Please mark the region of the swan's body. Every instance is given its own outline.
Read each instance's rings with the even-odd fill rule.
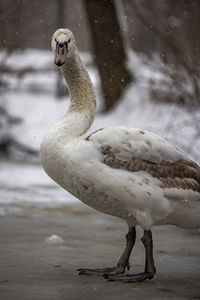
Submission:
[[[187,228],[200,228],[199,214],[200,210],[200,167],[185,157],[181,151],[158,136],[146,131],[137,128],[119,127],[101,129],[89,135],[87,131],[92,123],[95,115],[95,94],[88,74],[79,57],[72,33],[66,29],[58,29],[52,39],[52,47],[56,55],[55,61],[61,68],[68,85],[71,99],[71,104],[69,110],[63,119],[52,128],[44,138],[41,148],[41,160],[44,168],[48,175],[61,186],[86,204],[104,213],[119,217],[125,220],[130,228],[134,228],[138,224],[142,226],[145,232],[149,232],[153,225],[164,224],[173,224]],[[67,46],[64,54],[64,42]]]

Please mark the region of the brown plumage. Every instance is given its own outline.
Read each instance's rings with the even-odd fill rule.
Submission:
[[[160,180],[163,184],[165,188],[174,188],[187,190],[189,189],[195,191],[200,192],[200,167],[195,163],[191,161],[182,159],[174,162],[164,161],[164,160],[159,163],[153,162],[139,158],[132,157],[131,159],[125,160],[117,158],[108,144],[107,146],[102,148],[103,163],[113,168],[122,169],[134,172],[143,171],[149,172],[152,176]]]

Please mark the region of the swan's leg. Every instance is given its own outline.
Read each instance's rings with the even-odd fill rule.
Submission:
[[[132,251],[133,247],[135,243],[136,233],[135,227],[129,227],[129,230],[127,234],[126,235],[126,245],[124,250],[116,266],[109,268],[89,269],[78,269],[79,275],[85,274],[90,275],[105,275],[103,274],[110,275],[115,275],[124,273],[126,268],[129,270],[130,266],[129,265],[129,261],[130,255]]]
[[[153,278],[156,272],[155,265],[154,267],[153,252],[153,246],[152,235],[151,230],[147,231],[148,230],[144,230],[144,234],[141,240],[145,248],[146,259],[145,266],[145,270],[143,273],[135,274],[119,275],[121,276],[105,275],[105,276],[108,280],[109,281],[117,281],[130,283],[131,282],[138,282],[143,281],[147,279],[149,279],[149,280]]]

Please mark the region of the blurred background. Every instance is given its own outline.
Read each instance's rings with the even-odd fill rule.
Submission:
[[[55,211],[55,207],[66,205],[66,201],[76,203],[75,199],[53,183],[42,170],[39,158],[39,148],[42,138],[50,126],[60,119],[67,110],[69,103],[68,92],[59,69],[54,64],[54,56],[50,48],[50,42],[53,32],[60,27],[66,27],[73,31],[81,57],[89,72],[97,94],[97,116],[90,131],[103,127],[114,125],[126,125],[146,129],[158,134],[180,148],[191,158],[199,163],[200,132],[200,2],[196,0],[112,0],[78,0],[74,1],[68,0],[34,0],[30,1],[20,0],[5,0],[0,2],[1,21],[0,32],[1,37],[0,46],[0,149],[1,158],[0,167],[1,207],[0,214],[18,214],[29,211],[31,205],[32,211],[41,212],[44,207]]]

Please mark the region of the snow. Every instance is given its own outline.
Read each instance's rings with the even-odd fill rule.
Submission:
[[[101,110],[102,105],[101,101],[100,82],[97,69],[93,66],[91,56],[87,53],[81,53],[81,57],[86,64],[96,91],[97,91],[98,111],[96,118],[89,132],[104,127],[116,125],[123,125],[145,129],[157,134],[171,142],[186,152],[189,157],[199,162],[199,155],[198,150],[200,146],[199,132],[200,132],[200,107],[189,107],[168,103],[161,103],[157,101],[152,101],[149,89],[149,80],[153,78],[155,81],[164,80],[168,80],[167,76],[163,75],[158,67],[159,61],[156,57],[150,62],[143,56],[130,52],[127,62],[128,67],[134,74],[135,81],[127,88],[115,108],[109,113],[102,113]],[[10,134],[18,141],[33,148],[38,150],[42,139],[47,130],[61,118],[65,113],[69,105],[69,97],[67,93],[65,97],[56,100],[56,86],[58,78],[57,68],[53,63],[53,56],[51,51],[29,49],[23,52],[18,51],[11,54],[7,55],[5,51],[0,51],[0,61],[4,66],[11,67],[15,71],[11,74],[6,72],[1,74],[1,80],[4,84],[0,98],[0,105],[4,106],[12,116],[18,116],[24,120],[21,124],[7,128]],[[29,164],[13,162],[0,162],[0,185],[1,189],[0,202],[0,214],[6,214],[8,210],[7,204],[12,204],[13,210],[18,209],[18,205],[34,203],[37,205],[56,206],[61,206],[67,203],[78,203],[78,200],[73,197],[50,180],[44,172],[41,167],[38,160],[35,164]],[[28,72],[20,76],[17,72],[24,68],[32,68],[35,72]],[[186,88],[190,90],[189,84]]]
[[[33,69],[43,68],[47,66],[50,66],[50,63],[53,58],[53,53],[50,51],[32,49],[28,49],[24,51],[17,50],[8,55],[7,55],[6,51],[1,51],[0,54],[0,59],[1,63],[4,63],[4,66],[11,67],[15,70],[19,70],[23,68],[35,68]]]
[[[64,242],[64,240],[59,236],[54,234],[50,236],[51,237],[46,238],[46,243],[51,244],[63,244]]]

